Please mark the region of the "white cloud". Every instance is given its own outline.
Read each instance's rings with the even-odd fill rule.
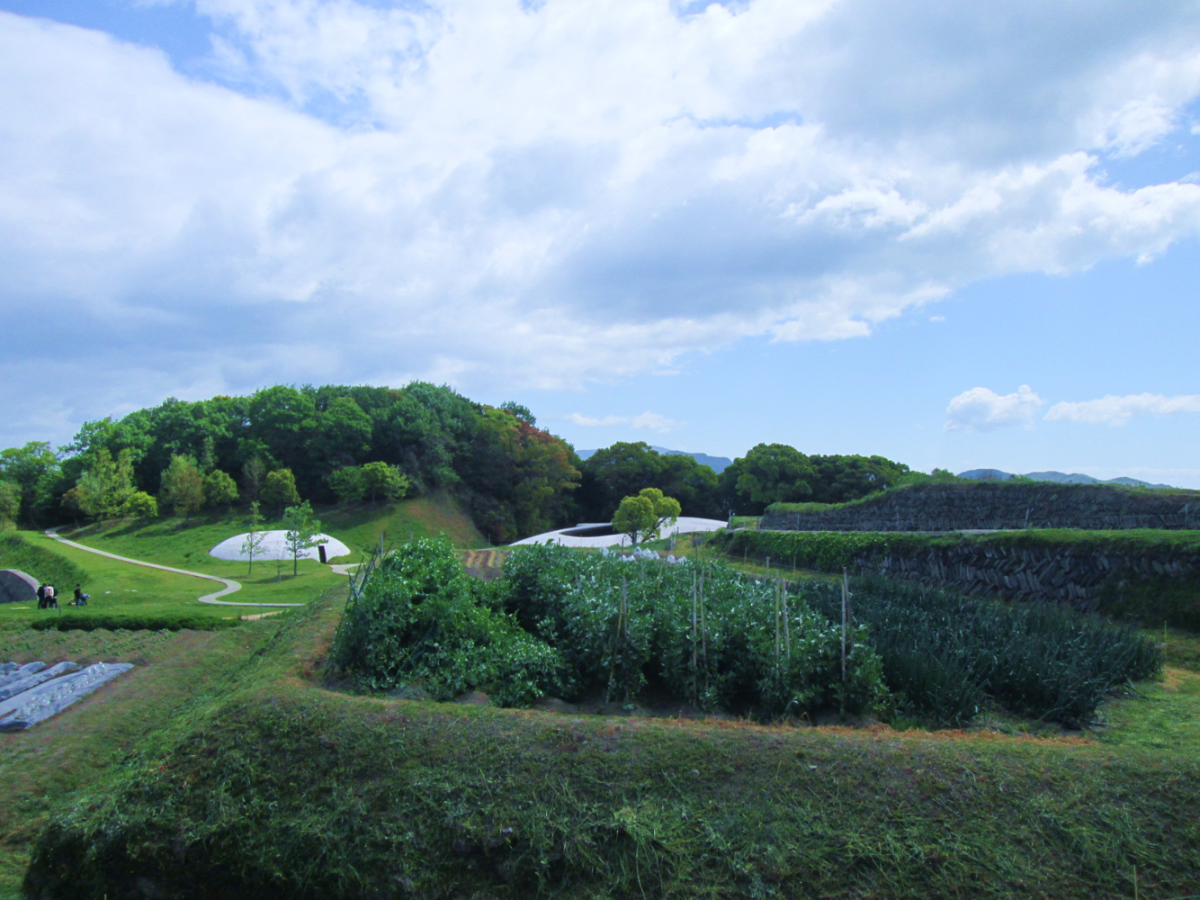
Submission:
[[[1183,412],[1200,412],[1200,395],[1186,395],[1170,397],[1154,394],[1145,393],[1136,395],[1119,396],[1111,395],[1096,400],[1077,402],[1058,402],[1046,412],[1045,419],[1049,421],[1071,421],[1114,426],[1124,426],[1132,417],[1147,415],[1168,415]]]
[[[946,431],[959,430],[973,432],[989,431],[1019,425],[1031,428],[1037,409],[1045,403],[1028,385],[1021,385],[1016,393],[999,395],[987,388],[977,387],[964,392],[951,400],[947,410],[948,420],[944,427]]]
[[[670,419],[658,413],[647,411],[635,416],[625,416],[609,415],[601,417],[592,417],[577,413],[572,413],[562,417],[566,421],[579,426],[590,427],[608,427],[624,425],[636,430],[650,430],[662,433],[666,433],[679,427],[686,423]]]
[[[1149,259],[1200,230],[1200,185],[1175,180],[1128,191],[1108,182],[1107,158],[1135,154],[1189,128],[1184,109],[1200,92],[1199,24],[1192,3],[960,4],[882,0],[749,0],[685,15],[661,0],[445,0],[399,5],[343,0],[194,0],[219,45],[209,68],[175,72],[164,54],[82,30],[0,12],[0,314],[8,327],[12,372],[40,371],[29,391],[47,409],[69,393],[85,411],[126,390],[183,394],[190,389],[242,390],[275,381],[445,379],[464,390],[568,387],[678,369],[686,356],[755,336],[790,341],[858,339],[979,279],[1015,272],[1073,273],[1114,257]],[[96,377],[79,387],[62,359],[63,340]]]

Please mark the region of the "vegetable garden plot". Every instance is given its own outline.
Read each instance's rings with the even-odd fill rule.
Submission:
[[[570,700],[598,690],[617,701],[630,701],[653,677],[680,699],[707,710],[745,708],[764,718],[812,713],[830,708],[869,712],[886,696],[879,659],[862,639],[854,642],[842,678],[841,631],[775,585],[760,584],[719,566],[674,565],[585,554],[561,547],[539,546],[512,553],[505,565],[505,577],[486,586],[466,578],[448,545],[417,540],[379,565],[348,608],[332,652],[334,666],[368,689],[387,690],[414,684],[440,700],[470,689],[486,690],[501,705],[524,705],[550,693]]]
[[[1016,607],[876,580],[856,580],[847,630],[843,636],[840,587],[813,583],[797,588],[746,577],[723,565],[681,564],[581,552],[551,545],[523,548],[508,555],[503,578],[486,585],[465,577],[448,544],[418,540],[381,563],[349,607],[334,647],[334,665],[372,691],[416,685],[438,700],[469,690],[484,690],[500,705],[525,705],[549,693],[569,700],[602,690],[610,701],[629,702],[652,681],[683,701],[708,711],[739,710],[763,719],[810,715],[826,710],[865,714],[896,706],[937,724],[964,725],[990,701],[1026,717],[1077,725],[1119,684],[1152,676],[1162,664],[1156,646],[1132,632],[1090,617],[1046,607]]]

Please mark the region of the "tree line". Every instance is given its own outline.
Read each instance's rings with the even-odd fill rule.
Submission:
[[[907,466],[876,456],[809,456],[783,444],[759,444],[719,475],[689,456],[659,454],[644,443],[615,443],[582,461],[567,442],[539,427],[529,409],[512,401],[495,408],[472,401],[448,387],[415,381],[402,388],[359,386],[271,386],[247,396],[221,396],[199,401],[171,400],[124,416],[85,422],[70,444],[56,448],[42,441],[0,451],[0,518],[38,528],[79,519],[154,515],[167,510],[186,517],[204,508],[221,509],[257,501],[275,514],[304,500],[316,503],[388,502],[402,497],[444,491],[455,497],[486,536],[497,544],[582,521],[609,522],[623,499],[651,487],[679,501],[683,515],[722,518],[731,514],[758,515],[773,501],[843,502],[890,487],[913,474]]]

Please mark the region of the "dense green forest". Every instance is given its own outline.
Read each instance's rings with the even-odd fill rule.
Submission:
[[[758,444],[720,475],[686,455],[661,455],[643,443],[615,443],[582,462],[568,443],[539,427],[527,407],[511,402],[496,408],[471,401],[450,388],[416,381],[402,388],[359,386],[271,386],[244,397],[220,396],[196,402],[172,399],[121,418],[86,422],[69,445],[56,448],[38,441],[0,451],[0,518],[36,528],[81,519],[156,515],[160,510],[188,516],[206,506],[220,508],[257,501],[278,509],[304,499],[319,503],[372,501],[443,491],[456,496],[491,541],[500,543],[581,521],[609,521],[622,498],[652,486],[679,500],[684,515],[723,518],[731,514],[759,514],[771,502],[803,500],[840,502],[868,495],[917,476],[906,466],[878,456],[808,456],[784,444]]]

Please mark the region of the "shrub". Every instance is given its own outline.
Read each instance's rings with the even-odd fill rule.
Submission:
[[[367,690],[388,690],[411,683],[424,687],[434,699],[446,700],[474,688],[487,692],[495,703],[504,706],[527,705],[558,686],[563,661],[555,650],[525,632],[512,617],[488,603],[488,587],[467,577],[450,544],[443,539],[419,539],[404,546],[378,566],[347,609],[331,655],[333,665]]]
[[[146,492],[138,491],[131,495],[121,508],[121,515],[139,518],[154,518],[158,516],[158,504],[156,499]]]
[[[224,619],[195,614],[186,614],[166,616],[153,614],[64,612],[59,615],[30,622],[29,627],[41,631],[72,631],[117,630],[177,631],[184,630],[211,631],[237,627],[241,621],[237,619]]]

